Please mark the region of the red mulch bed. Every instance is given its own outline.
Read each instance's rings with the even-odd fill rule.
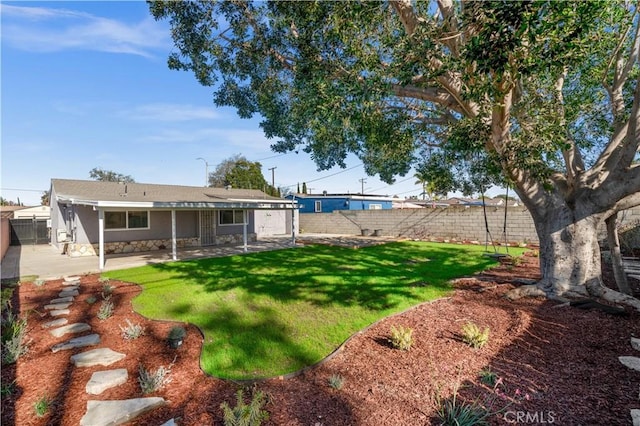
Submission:
[[[617,361],[620,355],[636,355],[630,345],[630,336],[640,337],[640,314],[630,310],[618,316],[595,310],[555,307],[555,303],[538,298],[510,302],[502,296],[514,286],[513,278],[537,278],[538,264],[536,257],[525,257],[525,262],[519,266],[502,265],[476,277],[457,280],[452,297],[419,306],[404,313],[383,320],[355,336],[332,358],[290,380],[273,379],[244,387],[261,389],[268,397],[269,425],[413,425],[436,424],[436,396],[448,398],[456,384],[460,384],[458,401],[490,401],[494,410],[504,411],[489,418],[490,424],[516,423],[518,413],[533,422],[569,425],[630,425],[629,409],[640,408],[638,396],[640,373],[629,370]],[[2,425],[78,425],[90,399],[109,400],[142,397],[137,380],[138,364],[154,369],[173,363],[171,384],[153,395],[165,398],[169,404],[134,420],[134,425],[159,425],[174,417],[179,425],[222,424],[221,402],[235,403],[235,392],[243,385],[206,376],[198,367],[202,335],[191,325],[185,342],[177,351],[168,348],[164,339],[174,323],[150,321],[132,311],[131,301],[141,290],[135,285],[116,281],[113,299],[117,307],[114,316],[102,322],[95,317],[100,304],[85,303],[91,294],[100,298],[101,285],[96,275],[82,276],[81,296],[77,297],[68,322],[87,322],[102,339],[101,345],[126,354],[125,359],[109,367],[75,368],[68,358],[83,349],[51,353],[51,346],[69,337],[54,338],[40,326],[51,319],[42,307],[59,293],[62,281],[51,281],[40,287],[23,282],[13,303],[29,319],[30,352],[14,365],[2,368],[2,384],[16,380],[13,394],[2,398]],[[96,396],[85,394],[85,386],[93,372],[113,368],[127,368],[130,377],[127,383]],[[469,321],[491,328],[489,343],[476,351],[460,341],[460,327]],[[387,341],[392,324],[413,328],[413,345],[409,351],[392,350]],[[127,320],[145,325],[148,335],[133,341],[124,341],[119,328]],[[496,392],[481,383],[477,374],[484,368],[490,368],[501,380]],[[45,418],[35,417],[33,403],[46,394],[54,403]],[[340,390],[328,386],[329,377],[338,374],[346,380]]]

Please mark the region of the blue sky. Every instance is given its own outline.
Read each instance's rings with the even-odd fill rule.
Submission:
[[[233,109],[215,107],[211,88],[200,86],[191,73],[169,70],[165,62],[172,49],[168,23],[154,21],[143,1],[117,2],[19,2],[2,2],[1,9],[1,166],[0,185],[2,198],[30,205],[39,204],[41,193],[49,188],[51,178],[89,179],[89,170],[98,167],[134,177],[137,182],[201,186],[205,180],[205,159],[211,170],[221,161],[235,154],[242,154],[250,160],[262,162],[264,178],[271,182],[270,168],[275,167],[276,186],[294,186],[305,181],[314,193],[323,191],[360,193],[362,186],[360,179],[367,178],[364,192],[403,197],[417,195],[422,191],[412,174],[398,178],[395,185],[390,186],[376,178],[366,176],[359,160],[354,157],[348,162],[346,171],[337,167],[320,173],[306,153],[275,154],[258,125],[259,119],[241,120]]]

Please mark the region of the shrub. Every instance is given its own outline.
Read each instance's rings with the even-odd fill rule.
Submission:
[[[87,297],[85,301],[89,304],[91,305],[95,303],[96,303],[97,299],[94,295]]]
[[[11,364],[17,361],[19,357],[20,357],[28,352],[28,346],[31,341],[26,338],[27,328],[27,320],[24,318],[20,319],[9,312],[3,325],[2,342],[2,362],[6,364]]]
[[[467,426],[484,425],[488,424],[487,419],[492,414],[476,401],[470,403],[458,400],[456,391],[454,394],[451,398],[439,403],[437,414],[443,426]]]
[[[341,375],[333,375],[328,378],[329,383],[329,386],[334,389],[339,390],[343,387],[345,380]]]
[[[262,409],[265,403],[264,394],[260,391],[253,392],[251,402],[247,405],[244,400],[242,388],[237,393],[237,407],[231,408],[226,401],[221,404],[221,408],[223,411],[223,420],[225,426],[258,426],[269,418],[268,412]]]
[[[97,315],[98,319],[103,320],[105,320],[112,316],[114,311],[114,304],[108,299],[102,302],[98,311]]]
[[[475,323],[469,322],[462,327],[462,340],[467,344],[472,347],[476,349],[482,348],[488,342],[489,338],[489,333],[490,331],[488,327],[481,331],[479,327]]]
[[[103,284],[101,294],[103,299],[106,300],[110,299],[111,295],[112,295],[114,290],[115,290],[115,286],[109,284],[108,279],[107,282]]]
[[[41,417],[45,416],[48,411],[50,406],[50,402],[47,396],[41,396],[34,404],[34,410],[37,417]]]
[[[126,340],[132,340],[136,339],[145,334],[145,330],[144,326],[137,324],[132,323],[129,319],[126,319],[127,325],[125,326],[120,326],[121,331],[122,333],[122,337]]]
[[[480,381],[484,384],[493,388],[496,385],[497,381],[497,374],[487,367],[487,368],[482,369],[479,374]]]
[[[170,330],[168,334],[168,339],[171,340],[183,339],[186,335],[186,331],[183,327],[179,326],[175,326],[170,329]]]
[[[390,343],[394,348],[402,350],[409,350],[412,344],[412,335],[413,329],[407,327],[399,326],[397,329],[395,326],[391,326],[391,332]]]
[[[155,371],[150,370],[146,370],[142,364],[139,365],[139,376],[138,380],[142,391],[145,394],[156,392],[161,389],[173,380],[169,377],[173,363],[167,367],[161,366]]]
[[[14,288],[10,287],[4,287],[6,288],[2,288],[0,292],[1,296],[1,312],[4,312],[6,310],[10,310],[12,302],[11,301],[13,296]]]
[[[7,383],[2,383],[0,390],[0,395],[3,397],[7,397],[13,395],[16,389],[16,380],[11,381],[13,382]]]

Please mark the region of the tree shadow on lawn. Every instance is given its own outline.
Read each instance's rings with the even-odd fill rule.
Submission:
[[[449,280],[461,276],[469,275],[497,263],[477,253],[471,254],[461,246],[448,246],[428,247],[418,244],[392,243],[383,245],[356,249],[321,246],[314,246],[226,257],[157,264],[149,266],[155,270],[171,274],[171,280],[182,280],[195,284],[208,292],[242,289],[248,294],[265,295],[280,301],[303,301],[319,306],[359,306],[374,311],[384,311],[394,309],[407,300],[412,300],[416,303],[436,297],[450,289]]]

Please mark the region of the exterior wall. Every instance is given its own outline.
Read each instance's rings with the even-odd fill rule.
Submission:
[[[255,231],[258,237],[287,234],[291,234],[291,221],[287,220],[291,215],[291,210],[256,210],[254,213],[255,227]]]
[[[370,234],[377,230],[380,235],[425,239],[485,242],[486,235],[483,211],[481,207],[452,206],[447,208],[433,208],[397,210],[343,211],[328,213],[300,214],[300,233],[318,233],[355,235]],[[511,244],[538,244],[538,239],[531,216],[525,207],[510,207],[507,212],[506,240]],[[505,239],[503,234],[504,214],[504,207],[487,207],[487,220],[494,243],[504,243]],[[640,224],[640,207],[625,211],[621,216],[622,224]],[[602,227],[600,238],[606,238],[606,230]]]
[[[0,255],[1,253],[0,259],[3,259],[10,245],[11,238],[10,231],[10,224],[8,218],[2,218],[0,221]]]
[[[49,219],[51,216],[51,208],[48,206],[35,206],[37,207],[32,207],[18,210],[14,212],[14,218],[19,219],[29,219],[35,216],[37,220],[38,219]]]
[[[300,213],[315,213],[315,201],[321,201],[321,213],[330,213],[334,211],[351,210],[369,210],[371,204],[377,204],[381,205],[382,209],[392,209],[392,201],[387,200],[365,199],[364,200],[345,197],[318,196],[311,198],[307,197],[303,198],[296,198],[296,200],[300,206]]]

